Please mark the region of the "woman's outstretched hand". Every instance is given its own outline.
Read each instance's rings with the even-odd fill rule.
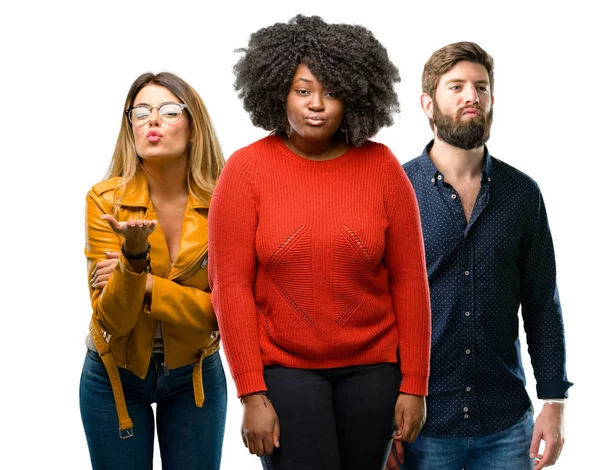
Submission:
[[[108,222],[113,232],[121,236],[133,247],[140,247],[140,251],[145,251],[146,246],[149,235],[155,230],[158,223],[158,220],[149,220],[133,219],[126,222],[118,222],[112,215],[106,214],[101,216],[102,219]]]

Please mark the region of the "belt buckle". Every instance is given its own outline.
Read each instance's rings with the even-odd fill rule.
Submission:
[[[126,439],[132,437],[133,437],[134,433],[133,428],[128,428],[130,429],[125,429],[123,430],[119,429],[119,435],[121,439]]]

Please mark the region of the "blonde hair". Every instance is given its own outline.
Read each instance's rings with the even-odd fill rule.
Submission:
[[[125,111],[130,108],[140,90],[150,84],[162,86],[168,89],[186,105],[190,123],[190,135],[187,179],[189,188],[193,195],[207,203],[214,190],[215,185],[225,163],[221,148],[204,103],[196,91],[186,82],[174,74],[167,72],[162,72],[157,74],[147,73],[140,75],[131,86],[125,102]],[[125,112],[122,117],[121,126],[106,179],[117,177],[121,178],[120,186],[124,187],[142,169],[136,151],[131,124]]]

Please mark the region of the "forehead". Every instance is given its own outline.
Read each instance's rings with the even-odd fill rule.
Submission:
[[[455,81],[484,82],[489,83],[489,76],[487,70],[483,64],[467,61],[459,61],[454,66],[441,76],[438,85],[438,87],[450,82]]]
[[[150,84],[141,89],[138,93],[134,101],[134,104],[143,103],[149,104],[155,106],[165,102],[180,102],[180,100],[167,88],[163,86],[154,84]]]
[[[303,63],[300,63],[297,68],[293,78],[293,82],[294,82],[299,79],[303,79],[318,83],[320,83],[317,78],[313,75],[309,68]]]

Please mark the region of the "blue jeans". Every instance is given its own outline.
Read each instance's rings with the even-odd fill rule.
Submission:
[[[448,437],[420,436],[411,444],[404,444],[404,465],[400,467],[405,470],[529,470],[533,468],[532,461],[529,457],[529,450],[532,438],[533,428],[533,414],[530,409],[516,424],[501,432],[485,436],[475,436],[466,438],[456,437]]]
[[[129,415],[134,423],[134,436],[126,439],[120,439],[118,429],[118,421],[113,394],[105,367],[97,353],[88,350],[83,367],[80,385],[80,409],[93,468],[104,470],[151,470],[153,463],[154,431],[155,423],[151,404],[156,402],[156,424],[163,470],[218,470],[220,466],[227,402],[226,381],[219,353],[215,353],[203,360],[203,380],[206,401],[201,409],[196,406],[194,397],[191,365],[170,370],[165,374],[160,364],[161,359],[153,355],[146,378],[141,379],[128,370],[119,369]]]

